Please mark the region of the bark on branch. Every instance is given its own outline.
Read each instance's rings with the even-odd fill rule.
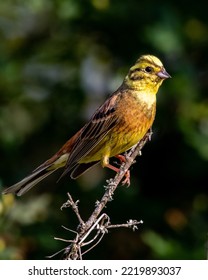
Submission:
[[[142,221],[133,220],[131,219],[124,224],[116,225],[111,225],[109,216],[105,213],[100,214],[108,202],[112,201],[114,193],[119,184],[131,166],[135,161],[136,156],[140,154],[143,147],[147,141],[151,139],[152,132],[150,129],[146,134],[129,152],[125,154],[126,162],[121,164],[120,169],[113,179],[107,180],[107,186],[105,186],[105,192],[101,200],[96,202],[95,208],[88,220],[84,222],[79,212],[78,205],[79,200],[74,202],[70,194],[68,192],[68,198],[67,202],[62,205],[61,209],[71,207],[77,217],[79,224],[76,231],[66,229],[75,233],[75,238],[72,240],[67,240],[60,238],[55,238],[56,240],[60,240],[69,243],[69,245],[61,251],[64,251],[64,259],[82,259],[82,256],[97,245],[101,240],[103,236],[107,233],[109,228],[115,228],[124,227],[131,228],[136,231],[138,225],[142,223]],[[52,257],[57,254],[54,254]]]

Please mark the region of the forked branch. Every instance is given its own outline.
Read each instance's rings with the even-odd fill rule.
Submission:
[[[121,164],[120,169],[113,179],[107,180],[107,186],[105,186],[105,192],[101,200],[96,202],[95,208],[88,220],[85,222],[83,221],[79,212],[78,205],[79,200],[74,202],[70,194],[68,192],[68,198],[67,202],[62,205],[61,209],[68,207],[71,207],[76,215],[79,222],[77,229],[77,232],[73,231],[76,235],[73,240],[67,240],[59,238],[54,238],[68,243],[70,244],[67,247],[63,249],[64,253],[64,259],[82,259],[82,256],[97,245],[108,231],[109,228],[115,228],[124,227],[131,228],[136,231],[138,225],[142,223],[142,221],[132,220],[131,219],[127,222],[123,224],[117,225],[111,225],[109,216],[105,213],[100,214],[108,202],[112,201],[114,193],[119,184],[127,173],[130,167],[135,161],[136,156],[140,154],[143,147],[147,141],[151,139],[152,132],[150,129],[146,134],[129,152],[125,154],[125,162]]]

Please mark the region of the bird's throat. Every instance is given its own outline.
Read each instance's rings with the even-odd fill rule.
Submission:
[[[144,92],[142,91],[143,92],[138,92],[134,94],[135,98],[137,99],[139,103],[146,105],[147,109],[148,109],[152,108],[153,104],[154,106],[156,102],[156,94]]]

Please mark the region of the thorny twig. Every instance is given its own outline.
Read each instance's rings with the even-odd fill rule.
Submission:
[[[61,209],[62,211],[64,207],[65,208],[71,207],[72,209],[75,213],[79,221],[81,226],[84,226],[84,222],[81,217],[79,213],[78,206],[79,201],[78,199],[75,203],[73,200],[70,194],[68,192],[67,194],[69,199],[68,199],[66,203],[64,203],[61,207]]]
[[[147,141],[151,139],[152,131],[151,128],[146,134],[129,152],[125,154],[126,162],[121,164],[120,169],[113,179],[109,179],[107,182],[107,186],[105,186],[105,192],[103,196],[100,201],[96,201],[94,211],[86,222],[83,221],[79,212],[78,205],[79,200],[74,202],[70,194],[68,193],[68,198],[67,202],[62,205],[61,209],[68,207],[71,207],[77,217],[79,224],[76,231],[69,230],[77,234],[73,240],[68,240],[60,238],[56,238],[54,239],[70,243],[67,247],[57,253],[64,251],[64,259],[82,259],[82,256],[97,245],[108,231],[108,229],[124,227],[129,228],[136,230],[138,225],[144,222],[140,221],[134,220],[129,220],[128,222],[123,224],[111,225],[109,216],[105,213],[101,214],[102,211],[108,202],[112,201],[113,195],[117,187],[131,166],[135,161],[136,156],[141,154],[141,150]],[[92,246],[84,251],[83,252],[82,248],[89,245]],[[95,230],[96,232],[93,237],[89,238]],[[87,242],[87,238],[89,239]]]

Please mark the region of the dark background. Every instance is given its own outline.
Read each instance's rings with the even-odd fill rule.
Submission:
[[[110,217],[112,223],[123,223],[130,219],[141,219],[145,222],[136,232],[126,229],[112,229],[97,247],[85,255],[85,259],[205,259],[207,250],[208,194],[207,190],[208,180],[208,60],[207,56],[208,36],[207,4],[203,1],[175,1],[97,0],[45,0],[21,1],[9,0],[0,2],[0,189],[10,185],[21,179],[60,148],[62,144],[84,124],[109,93],[113,92],[120,84],[127,72],[141,54],[154,54],[162,60],[172,79],[165,81],[158,94],[157,113],[152,141],[144,147],[142,157],[138,158],[131,171],[131,186],[118,188],[112,201],[105,210]],[[54,236],[68,239],[73,238],[73,234],[63,229],[62,225],[75,230],[77,225],[76,217],[70,209],[60,210],[61,205],[68,199],[66,193],[70,192],[75,200],[80,199],[79,208],[83,219],[87,219],[94,208],[95,201],[100,199],[104,191],[105,180],[113,176],[114,172],[98,167],[75,182],[67,176],[55,184],[61,173],[57,172],[20,199],[10,195],[0,197],[0,259],[43,259],[68,245],[62,242],[54,240]]]

